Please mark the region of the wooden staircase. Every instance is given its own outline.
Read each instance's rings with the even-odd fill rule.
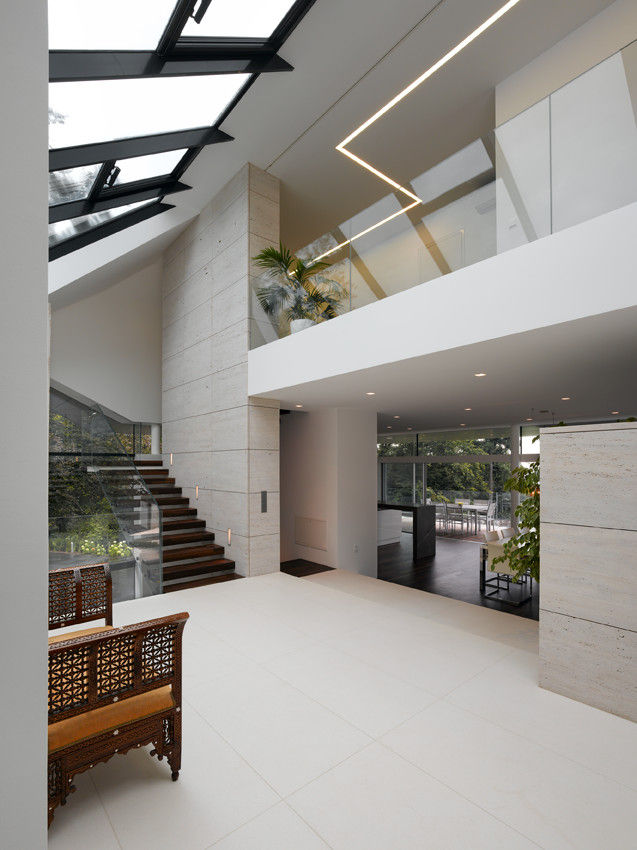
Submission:
[[[242,578],[235,571],[235,562],[224,557],[224,547],[214,543],[215,534],[207,531],[204,520],[198,518],[196,508],[190,507],[189,499],[183,496],[181,488],[176,486],[175,480],[163,466],[160,460],[140,460],[134,462],[159,507],[162,517],[163,593]]]

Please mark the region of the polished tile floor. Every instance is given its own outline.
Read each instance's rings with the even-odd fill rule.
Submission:
[[[114,622],[119,625],[183,609],[191,612],[184,639],[184,751],[180,781],[172,784],[167,767],[140,750],[100,765],[77,779],[77,792],[58,810],[49,833],[49,850],[320,850],[464,850],[532,848],[594,850],[628,850],[637,835],[637,725],[537,688],[537,622],[424,592],[336,570],[299,579],[282,573],[117,604]]]

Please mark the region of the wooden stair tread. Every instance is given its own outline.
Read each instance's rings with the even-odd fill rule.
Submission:
[[[163,589],[163,593],[165,593],[194,588],[211,584],[240,579],[244,578],[243,577],[234,573],[229,573],[229,574],[218,576],[213,576],[198,580],[170,585],[164,585]]]
[[[163,518],[172,517],[195,518],[197,517],[197,509],[188,507],[166,507],[159,505]]]
[[[164,532],[169,531],[185,529],[205,529],[205,520],[192,517],[183,516],[175,519],[163,519],[163,528]]]
[[[164,532],[162,536],[162,542],[164,546],[171,546],[202,542],[213,542],[215,538],[213,532],[199,531],[195,530],[190,532],[173,534],[169,532]]]
[[[168,579],[193,575],[202,575],[208,573],[225,571],[230,569],[234,569],[235,561],[225,558],[218,558],[203,561],[165,566],[164,571],[164,578]]]
[[[209,543],[201,546],[175,547],[163,552],[163,559],[164,563],[178,561],[182,561],[219,555],[223,555],[225,551],[224,547],[214,543]]]
[[[134,460],[134,464],[138,467],[142,466],[147,467],[153,466],[160,467],[164,464],[162,460],[143,460]]]

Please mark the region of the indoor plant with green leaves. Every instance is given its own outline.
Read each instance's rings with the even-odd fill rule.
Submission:
[[[539,458],[527,467],[518,467],[512,471],[511,477],[504,484],[505,490],[516,491],[526,497],[514,510],[519,532],[504,543],[502,555],[493,559],[493,566],[507,562],[514,575],[516,580],[528,572],[538,583],[540,579],[540,463]]]
[[[264,271],[267,283],[256,291],[257,298],[264,312],[279,322],[283,319],[289,322],[292,333],[314,324],[336,317],[340,312],[345,294],[344,287],[338,282],[325,277],[320,273],[329,267],[329,263],[317,261],[306,263],[295,255],[280,242],[278,249],[273,246],[265,248],[252,259],[255,265]]]

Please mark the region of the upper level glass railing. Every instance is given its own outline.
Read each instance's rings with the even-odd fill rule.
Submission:
[[[331,264],[316,281],[317,289],[337,294],[337,315],[369,304],[637,201],[637,40],[492,131],[410,180],[406,187],[423,201],[404,212],[411,200],[399,192],[384,195],[378,202],[341,223],[296,253],[305,263],[318,258]],[[268,296],[273,284],[272,277],[262,276],[252,281],[251,348],[328,319],[315,309],[315,300],[279,302],[274,310],[268,309]]]
[[[119,600],[162,593],[162,516],[156,501],[105,413],[97,404],[77,401],[52,388],[50,412],[49,495],[49,533],[50,567],[109,561],[113,573],[114,595]]]

